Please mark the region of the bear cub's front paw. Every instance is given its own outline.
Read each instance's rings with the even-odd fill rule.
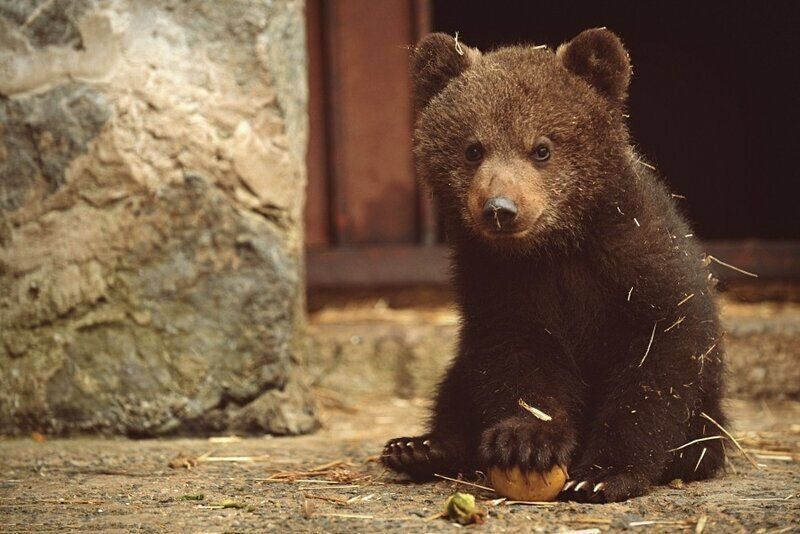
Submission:
[[[438,470],[443,469],[446,461],[446,454],[444,449],[438,441],[429,435],[417,437],[404,437],[391,440],[385,445],[380,457],[381,463],[386,467],[400,473],[405,473],[417,480],[431,479]]]
[[[488,468],[495,467],[510,468],[518,465],[522,471],[547,472],[555,465],[568,466],[576,446],[575,432],[560,425],[556,425],[551,422],[540,421],[529,417],[520,416],[507,419],[485,430],[481,436],[480,451],[482,464]]]
[[[560,495],[561,500],[595,503],[603,503],[623,501],[646,493],[650,485],[650,480],[642,473],[632,468],[618,469],[592,464],[578,466],[571,470],[570,479],[565,485]]]

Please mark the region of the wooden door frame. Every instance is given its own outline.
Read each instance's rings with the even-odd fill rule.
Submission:
[[[415,180],[411,150],[411,133],[413,129],[413,111],[411,105],[411,82],[408,70],[408,48],[430,29],[430,0],[355,0],[339,1],[307,0],[306,6],[309,73],[309,143],[307,156],[308,186],[306,221],[306,243],[310,250],[381,243],[435,243],[437,234],[432,207]]]

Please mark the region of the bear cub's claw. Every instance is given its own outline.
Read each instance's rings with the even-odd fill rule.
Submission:
[[[570,479],[565,485],[559,496],[559,500],[573,501],[589,503],[604,503],[624,501],[630,498],[644,494],[649,486],[648,480],[643,476],[631,471],[618,471],[611,468],[605,468],[595,465],[587,467],[579,467],[571,470]]]
[[[536,420],[529,417],[513,417],[496,424],[483,432],[480,445],[480,454],[483,465],[489,468],[493,467],[510,468],[517,466],[524,471],[533,470],[543,472],[549,471],[554,465],[569,465],[576,443],[574,432],[564,426]]]
[[[443,468],[446,457],[444,450],[437,441],[426,435],[418,437],[403,437],[390,440],[385,446],[380,456],[381,463],[386,467],[394,471],[406,474],[417,480],[432,479],[434,474]]]

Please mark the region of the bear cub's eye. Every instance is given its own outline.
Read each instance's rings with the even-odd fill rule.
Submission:
[[[465,153],[465,158],[468,162],[473,163],[479,162],[483,159],[484,153],[484,147],[480,142],[476,142],[471,144],[466,148]]]
[[[551,154],[549,146],[545,143],[539,143],[534,147],[532,155],[535,160],[540,162],[547,161],[550,157]]]

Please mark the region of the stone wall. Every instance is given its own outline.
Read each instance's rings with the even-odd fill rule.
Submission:
[[[34,430],[47,433],[102,432],[140,436],[229,430],[296,434],[313,429],[317,422],[297,371],[302,341],[302,217],[306,123],[305,42],[302,0],[181,0],[5,0],[0,3],[0,433],[11,434]]]

